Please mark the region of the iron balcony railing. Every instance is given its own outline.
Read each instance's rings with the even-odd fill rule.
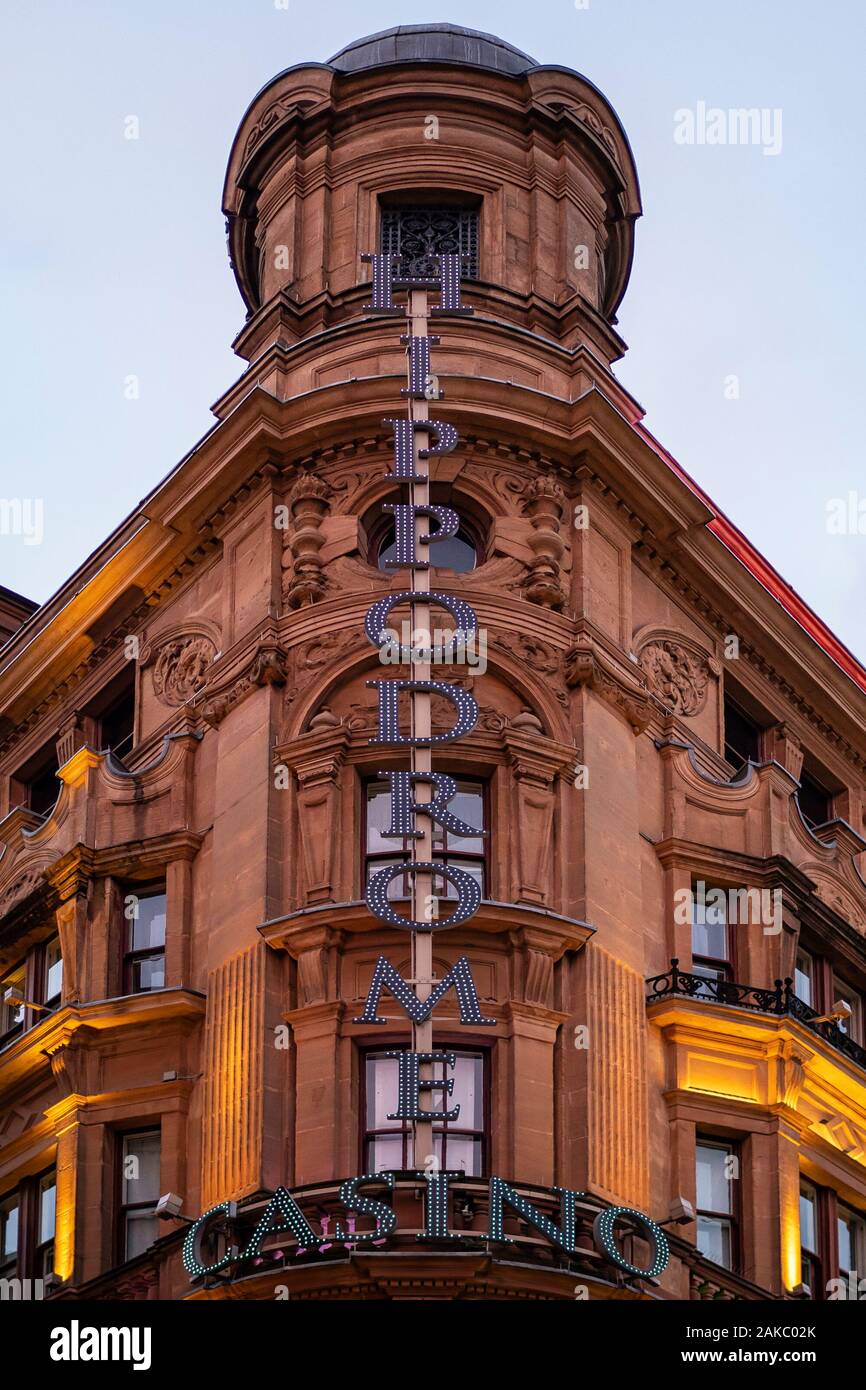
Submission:
[[[646,982],[648,988],[647,1003],[677,995],[758,1012],[794,1018],[860,1067],[866,1069],[866,1049],[850,1037],[834,1021],[821,1021],[821,1016],[795,995],[792,979],[776,980],[772,989],[680,971],[677,958],[673,958],[669,973],[649,978]]]

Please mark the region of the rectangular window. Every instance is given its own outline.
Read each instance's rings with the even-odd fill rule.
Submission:
[[[386,835],[391,821],[391,798],[388,782],[375,780],[367,783],[365,788],[366,810],[366,882],[374,872],[387,866],[411,863],[411,845],[408,839],[392,839]],[[483,895],[485,891],[485,838],[481,835],[462,838],[434,824],[433,833],[433,861],[462,869],[476,879]],[[466,824],[481,831],[485,830],[485,800],[483,783],[456,777],[457,794],[449,804],[449,810]],[[411,896],[411,877],[406,873],[395,875],[388,886],[388,896],[391,901],[406,900]],[[439,898],[456,900],[456,890],[450,880],[434,875],[433,891]]]
[[[59,1007],[62,992],[63,966],[59,937],[53,937],[46,944],[44,948],[43,965],[43,1001],[45,1006],[50,1009]]]
[[[133,888],[125,890],[123,911],[125,920],[124,991],[128,994],[153,991],[165,987],[166,896],[163,889],[137,890]]]
[[[727,1269],[735,1270],[738,1259],[738,1238],[736,1214],[735,1182],[737,1155],[735,1145],[698,1137],[696,1144],[697,1247],[705,1257]]]
[[[32,948],[24,959],[0,981],[0,1047],[5,1046],[21,1033],[37,1025],[47,1013],[59,1007],[61,1002],[63,965],[59,937],[55,936]]]
[[[56,1214],[56,1176],[53,1171],[42,1176],[38,1181],[38,1220],[36,1260],[36,1277],[45,1278],[54,1271],[54,1245]]]
[[[799,999],[821,1016],[831,1015],[838,1003],[845,1003],[850,1010],[850,1017],[840,1017],[835,1020],[838,1030],[860,1045],[864,1046],[864,995],[857,985],[834,969],[834,963],[828,956],[800,947],[797,952],[794,975],[794,992]]]
[[[734,980],[734,970],[732,956],[732,933],[727,918],[727,894],[724,890],[709,888],[701,882],[693,886],[692,945],[692,973],[714,981]],[[707,997],[717,997],[715,991],[707,989]]]
[[[802,1182],[800,1190],[800,1234],[802,1273],[801,1278],[814,1300],[822,1298],[825,1291],[825,1278],[824,1273],[826,1244],[823,1231],[824,1224],[823,1220],[825,1201],[825,1194],[809,1183]]]
[[[127,668],[104,688],[89,706],[87,712],[97,723],[96,737],[100,751],[110,750],[120,760],[133,748],[135,716],[135,676],[134,663],[128,663]]]
[[[123,1261],[132,1259],[145,1251],[159,1235],[159,1220],[153,1213],[160,1194],[160,1130],[154,1129],[121,1136],[120,1152],[121,1170],[120,1176],[121,1194],[120,1222],[120,1254]]]
[[[485,1052],[450,1049],[457,1054],[454,1069],[438,1063],[437,1079],[451,1078],[455,1084],[450,1098],[441,1091],[432,1092],[433,1111],[461,1107],[456,1121],[433,1120],[433,1150],[442,1167],[479,1177],[485,1173],[485,1126],[487,1072]],[[363,1155],[364,1171],[369,1173],[410,1168],[412,1161],[412,1122],[388,1119],[397,1108],[398,1088],[398,1061],[377,1050],[364,1055],[365,1115]]]
[[[724,758],[739,771],[750,761],[756,763],[761,761],[760,743],[762,728],[729,696],[724,697]]]
[[[0,1199],[0,1277],[12,1277],[16,1275],[18,1262],[20,1201],[19,1194],[16,1192]]]
[[[804,820],[812,828],[824,824],[832,818],[832,793],[815,777],[803,770],[800,777],[800,782],[797,798],[800,810]]]
[[[840,1277],[847,1279],[852,1273],[859,1279],[866,1277],[866,1221],[861,1213],[839,1203],[837,1209],[838,1272]]]
[[[798,950],[796,958],[794,982],[796,996],[804,1003],[811,1007],[813,1006],[814,992],[815,963],[813,957],[807,952],[803,950]]]
[[[55,736],[47,742],[18,769],[12,781],[13,803],[24,806],[40,816],[48,816],[60,794],[61,784],[56,775],[59,768]]]
[[[56,1175],[53,1169],[22,1181],[16,1190],[0,1198],[0,1278],[43,1279],[54,1271],[55,1202]]]

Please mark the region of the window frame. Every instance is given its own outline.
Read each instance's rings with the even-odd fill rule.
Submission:
[[[853,1011],[851,1025],[847,1030],[836,1024],[843,1033],[861,1046],[866,1045],[866,1029],[863,1024],[866,1019],[866,990],[854,982],[846,972],[847,960],[840,965],[838,958],[813,948],[808,937],[806,945],[799,939],[796,950],[794,969],[794,984],[795,996],[819,1015],[828,1015],[838,998],[851,995],[856,1006]],[[812,966],[811,988],[812,998],[807,1002],[796,992],[797,964],[802,955],[808,957]]]
[[[369,864],[377,862],[380,868],[404,856],[406,864],[411,864],[411,841],[393,842],[393,849],[370,851],[368,847],[368,824],[369,788],[377,788],[387,795],[388,785],[386,780],[361,770],[361,894],[365,893],[369,877]],[[444,850],[433,852],[433,860],[443,859],[446,866],[461,867],[467,863],[481,865],[481,889],[483,898],[489,890],[490,872],[489,852],[490,834],[481,835],[481,852],[449,851],[447,847],[447,831],[441,830],[446,837]],[[453,769],[447,772],[457,782],[459,791],[461,783],[469,783],[481,792],[482,831],[489,827],[490,804],[489,799],[489,779],[465,776]],[[408,895],[388,899],[393,902],[409,902]],[[454,903],[454,899],[442,898],[443,902]]]
[[[728,920],[728,906],[730,889],[719,883],[708,883],[703,880],[707,892],[721,891],[725,896],[725,957],[713,957],[695,953],[695,926],[694,914],[698,899],[696,889],[697,881],[693,880],[691,885],[692,903],[692,916],[690,924],[691,973],[698,975],[705,973],[708,980],[717,980],[720,984],[734,982],[737,978],[737,964],[736,941],[732,923]],[[713,970],[719,970],[716,974],[708,973]],[[704,966],[704,971],[696,967]]]
[[[852,1206],[848,1203],[841,1201],[837,1195],[835,1204],[836,1246],[836,1256],[835,1265],[838,1277],[847,1280],[853,1272],[859,1281],[866,1276],[866,1212]],[[842,1222],[842,1212],[853,1218],[859,1228],[854,1237],[854,1253],[856,1263],[851,1270],[843,1269],[838,1235],[838,1227]]]
[[[435,543],[430,547],[429,560],[431,572],[439,570],[454,574],[472,573],[483,565],[488,557],[491,529],[489,518],[478,514],[471,500],[467,501],[462,495],[454,496],[454,487],[434,482],[431,486],[431,501],[433,505],[450,506],[459,513],[461,522],[456,536],[475,551],[475,562],[471,569],[459,571],[437,563],[437,548]],[[372,510],[365,514],[363,531],[366,538],[366,560],[368,565],[387,577],[393,576],[396,570],[383,568],[379,561],[386,544],[394,544],[395,520],[377,505],[374,515]],[[372,524],[366,524],[366,517],[373,515]]]
[[[120,908],[122,953],[121,970],[121,991],[124,996],[153,993],[165,988],[165,967],[168,931],[168,901],[167,884],[165,880],[157,880],[142,884],[126,883],[119,885],[121,904]],[[134,919],[126,916],[125,903],[128,896],[134,896],[140,901],[162,896],[165,903],[165,926],[162,946],[158,948],[151,947],[135,949],[131,947]],[[163,984],[152,989],[134,989],[133,985],[135,968],[142,960],[161,958],[163,963]]]
[[[47,1279],[53,1272],[53,1257],[56,1238],[56,1204],[54,1226],[50,1238],[39,1242],[41,1214],[40,1194],[42,1181],[49,1176],[54,1178],[55,1194],[57,1181],[56,1162],[22,1178],[17,1184],[0,1194],[0,1207],[12,1198],[17,1198],[18,1221],[17,1248],[14,1260],[0,1265],[0,1278],[13,1279]],[[44,1259],[50,1248],[52,1258],[50,1268],[44,1269]]]
[[[2,1027],[2,996],[11,977],[23,971],[22,989],[26,1000],[41,1007],[34,1009],[22,1006],[22,1021],[13,1027],[0,1032],[0,1051],[63,1006],[63,981],[62,972],[60,991],[56,996],[47,997],[47,959],[48,947],[56,941],[60,952],[61,971],[63,964],[62,946],[59,934],[56,930],[51,935],[33,945],[0,979],[0,1027]]]
[[[148,1201],[131,1203],[124,1201],[124,1160],[126,1156],[125,1146],[129,1140],[156,1135],[159,1145],[159,1176],[158,1187],[161,1187],[163,1152],[161,1120],[115,1131],[115,1201],[114,1244],[115,1260],[117,1264],[124,1264],[140,1258],[150,1250],[155,1241],[136,1255],[128,1255],[127,1250],[128,1233],[127,1226],[129,1212],[144,1211],[150,1206],[153,1212],[162,1193],[158,1192],[152,1203]]]
[[[362,1172],[371,1172],[371,1145],[377,1137],[402,1135],[402,1169],[384,1169],[379,1171],[414,1171],[408,1160],[412,1129],[412,1121],[395,1122],[392,1127],[385,1129],[367,1129],[368,1062],[388,1051],[411,1051],[411,1040],[404,1035],[399,1038],[365,1039],[357,1048],[359,1063],[359,1152]],[[455,1137],[479,1140],[480,1173],[472,1176],[487,1177],[490,1171],[490,1126],[492,1099],[492,1068],[493,1046],[488,1042],[476,1042],[471,1039],[461,1038],[457,1041],[443,1039],[438,1041],[436,1051],[451,1051],[480,1059],[482,1066],[482,1122],[481,1129],[445,1122],[435,1127],[435,1133],[446,1135],[443,1151],[447,1158],[447,1134],[452,1133]]]
[[[724,760],[736,769],[736,777],[749,762],[758,763],[762,760],[762,738],[764,730],[759,721],[751,716],[735,696],[725,691],[722,703],[722,748]],[[742,722],[754,736],[754,757],[750,751],[746,756],[733,747],[728,737],[728,710],[734,717]],[[735,756],[729,756],[732,751]]]
[[[741,1141],[696,1130],[694,1163],[695,1177],[695,1245],[702,1257],[710,1262],[735,1274],[742,1273],[743,1250],[742,1229],[742,1196],[740,1184],[742,1180],[742,1160],[743,1146]],[[710,1210],[698,1206],[697,1183],[697,1154],[699,1148],[709,1148],[723,1152],[737,1161],[739,1177],[729,1184],[731,1199],[730,1211],[725,1212]],[[731,1262],[730,1267],[720,1264],[702,1251],[698,1245],[700,1217],[729,1223]]]
[[[805,823],[812,832],[834,819],[834,802],[836,793],[817,776],[804,766],[800,773],[798,788],[795,794],[800,815]],[[808,803],[813,799],[822,801],[821,817],[814,816],[803,807],[802,794],[805,789]]]
[[[798,1213],[801,1260],[801,1282],[808,1287],[812,1301],[824,1301],[827,1297],[827,1286],[831,1269],[838,1269],[838,1251],[835,1226],[836,1218],[836,1195],[833,1190],[815,1182],[801,1172],[799,1190]],[[804,1187],[810,1189],[815,1198],[815,1234],[817,1247],[814,1251],[805,1246],[803,1239],[802,1204],[804,1196]],[[811,1278],[813,1267],[817,1270],[816,1279]],[[805,1277],[807,1268],[811,1277]]]

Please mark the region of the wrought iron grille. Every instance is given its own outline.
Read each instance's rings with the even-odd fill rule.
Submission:
[[[772,989],[758,987],[681,971],[678,967],[678,960],[673,958],[670,973],[649,978],[646,982],[648,988],[647,1003],[676,995],[768,1013],[793,1017],[861,1067],[866,1069],[866,1049],[851,1038],[833,1021],[818,1021],[820,1015],[796,996],[791,978],[775,981]]]
[[[429,279],[435,276],[438,268],[435,257],[444,254],[459,254],[465,257],[465,277],[472,279],[478,278],[478,210],[446,205],[384,206],[381,211],[381,252],[401,257],[403,274],[410,278]]]

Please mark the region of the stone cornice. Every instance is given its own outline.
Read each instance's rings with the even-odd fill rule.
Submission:
[[[554,953],[555,960],[567,950],[579,951],[594,934],[595,929],[585,922],[543,908],[520,904],[509,904],[485,899],[469,924],[442,934],[449,947],[461,947],[467,937],[474,938],[478,935],[508,935],[521,930],[541,935],[548,944],[547,954]],[[393,941],[400,935],[373,916],[363,900],[349,902],[326,903],[294,911],[260,925],[258,931],[269,946],[286,951],[293,956],[309,948],[309,931],[322,925],[347,935],[385,934]],[[531,937],[534,943],[543,938],[536,935]],[[434,932],[434,949],[439,934]]]
[[[866,1072],[812,1031],[789,1016],[765,1014],[706,1001],[673,997],[647,1003],[647,1019],[663,1032],[669,1048],[669,1084],[664,1094],[669,1104],[678,1101],[738,1105],[755,1114],[774,1114],[787,1119],[807,1141],[831,1144],[861,1169],[866,1165]]]
[[[82,1083],[76,1064],[70,1072],[68,1064],[73,1054],[81,1063],[84,1053],[102,1046],[101,1034],[105,1034],[106,1044],[120,1032],[172,1021],[195,1023],[204,1019],[206,998],[198,992],[178,989],[167,989],[97,1001],[65,1006],[42,1018],[0,1052],[0,1097],[7,1097],[20,1085],[32,1086],[39,1075],[50,1067],[56,1076],[60,1068],[66,1095],[77,1094]]]

